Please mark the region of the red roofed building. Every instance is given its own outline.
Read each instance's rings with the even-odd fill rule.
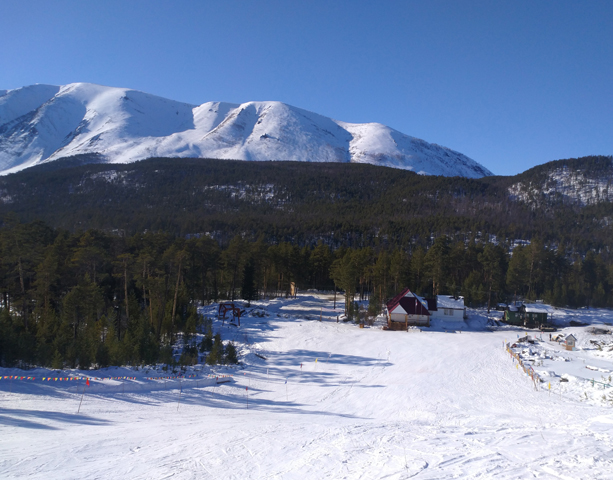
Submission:
[[[402,292],[387,303],[388,319],[388,328],[392,330],[407,330],[409,325],[426,326],[430,326],[430,313],[428,310],[426,301],[406,288]]]

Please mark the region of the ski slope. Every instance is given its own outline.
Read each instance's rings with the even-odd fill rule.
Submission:
[[[92,376],[135,376],[136,380],[93,380],[90,388],[82,382],[0,381],[0,478],[81,479],[115,478],[332,479],[548,478],[587,479],[611,478],[613,467],[613,406],[594,395],[582,402],[582,390],[588,388],[575,371],[575,380],[562,385],[554,380],[571,361],[549,368],[555,387],[552,395],[543,383],[537,392],[526,374],[518,370],[503,346],[525,331],[509,327],[487,329],[484,314],[470,310],[468,324],[435,324],[432,328],[405,332],[382,331],[379,325],[362,329],[335,320],[341,309],[334,310],[330,295],[306,294],[297,298],[255,302],[239,328],[214,320],[214,330],[238,344],[242,365],[237,367],[192,366],[187,373],[198,375],[195,379],[146,380],[165,372],[128,368],[89,372],[63,372]],[[613,320],[611,311],[590,311],[591,320],[600,324]],[[605,355],[595,359],[603,370],[613,370],[613,360]],[[217,385],[210,375],[232,374],[232,382]],[[48,376],[60,374],[41,370],[26,375]],[[543,344],[550,349],[560,347],[546,337]],[[2,375],[18,375],[17,370],[2,369]],[[214,314],[216,305],[204,308],[204,314]],[[585,358],[593,354],[587,349],[576,352]]]

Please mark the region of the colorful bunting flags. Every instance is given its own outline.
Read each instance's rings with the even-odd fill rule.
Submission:
[[[112,380],[148,380],[152,381],[159,380],[187,379],[200,377],[196,374],[189,374],[187,375],[157,376],[155,377],[143,377],[139,378],[132,376],[95,377],[74,376],[64,377],[42,377],[10,375],[0,376],[0,380],[21,380],[32,381],[39,380],[44,382],[48,382],[52,381],[56,382],[85,381],[87,386],[90,386],[90,380],[101,382]],[[222,375],[208,374],[205,378],[212,379],[229,378],[234,376],[232,375]]]

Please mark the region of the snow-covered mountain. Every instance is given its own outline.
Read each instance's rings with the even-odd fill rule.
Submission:
[[[493,173],[459,152],[406,135],[378,123],[354,124],[338,121],[278,102],[249,102],[240,105],[220,102],[210,102],[197,106],[170,100],[133,90],[80,83],[62,86],[36,85],[5,91],[0,89],[0,173],[6,174],[45,162],[79,154],[100,154],[108,163],[126,163],[152,157],[193,157],[247,160],[287,160],[317,162],[350,162],[367,163],[410,170],[423,174],[479,178]]]

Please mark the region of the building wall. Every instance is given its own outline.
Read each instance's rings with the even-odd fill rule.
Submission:
[[[452,321],[460,321],[464,319],[464,309],[450,309],[438,308],[438,310],[431,312],[431,317],[432,319]]]
[[[537,325],[541,324],[542,323],[547,323],[547,314],[545,313],[534,313],[530,312],[529,314],[528,311],[525,315],[526,323]]]
[[[515,325],[523,325],[524,321],[523,319],[523,315],[519,312],[515,312],[513,311],[507,310],[504,317],[505,321],[510,324]]]
[[[429,326],[429,315],[413,315],[399,314],[391,313],[391,322],[398,322],[403,323],[408,322],[408,325]]]

